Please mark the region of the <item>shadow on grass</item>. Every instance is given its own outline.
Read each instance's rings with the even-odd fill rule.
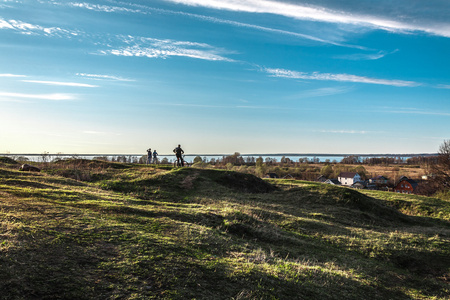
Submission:
[[[56,187],[46,184],[35,181],[24,180],[8,179],[10,180],[0,181],[0,182],[6,185],[18,187],[23,188],[44,189],[56,189]]]
[[[359,269],[359,261],[366,259],[376,265],[369,257],[364,258],[358,251],[350,251],[314,236],[303,233],[285,231],[275,226],[241,213],[234,213],[224,216],[208,213],[187,213],[160,211],[156,212],[133,208],[112,206],[102,210],[111,218],[121,222],[141,226],[141,230],[156,233],[164,233],[164,228],[152,226],[152,222],[161,218],[166,218],[178,222],[205,226],[218,234],[224,235],[232,238],[233,247],[243,248],[249,244],[254,248],[258,247],[268,253],[274,249],[278,250],[281,256],[289,256],[294,260],[299,257],[309,257],[320,261],[328,259],[332,250],[335,259],[354,261],[354,264],[349,262],[344,263],[349,269]],[[414,288],[431,297],[439,297],[445,294],[441,286],[430,280],[426,285],[410,286],[412,277],[408,276],[401,280],[396,279],[394,286],[389,276],[379,276],[380,285],[376,284],[372,286],[338,276],[329,279],[327,272],[323,270],[323,274],[314,274],[305,284],[301,278],[310,275],[299,272],[297,279],[281,280],[278,276],[274,276],[261,272],[254,279],[246,273],[244,277],[246,282],[241,291],[245,291],[258,298],[262,295],[266,297],[276,295],[293,295],[291,292],[307,297],[313,295],[333,299],[345,298],[350,299],[358,298],[334,291],[334,295],[326,294],[318,294],[317,276],[328,278],[322,284],[332,289],[336,289],[347,280],[349,281],[345,293],[351,292],[369,299],[376,299],[380,293],[386,296],[396,295],[393,299],[409,299],[398,287]],[[449,260],[440,254],[409,250],[410,251],[386,251],[386,257],[379,256],[377,260],[385,262],[384,270],[388,273],[390,262],[396,267],[420,276],[442,278],[446,276],[450,264]],[[195,251],[203,251],[202,257],[212,255],[227,259],[226,251],[231,245],[226,243],[213,246],[207,243],[202,245],[196,244],[193,249],[188,247],[183,249],[176,247],[170,253],[181,251],[189,260],[198,256]],[[197,276],[192,268],[185,279],[179,278],[181,281]],[[230,266],[224,266],[223,274],[228,274]],[[369,272],[363,276],[369,278],[376,275]],[[186,266],[178,266],[177,273]],[[218,299],[231,299],[217,295]],[[192,288],[185,292],[189,294],[193,293]],[[210,285],[210,277],[201,279],[208,281]],[[260,284],[266,280],[272,284]],[[355,290],[364,291],[364,294],[359,294]],[[215,266],[215,275],[220,274]],[[235,283],[232,292],[237,292]],[[277,299],[289,299],[285,296]],[[253,284],[256,288],[248,288]],[[288,287],[292,284],[292,292]],[[304,292],[309,288],[310,292]],[[206,270],[199,273],[204,274]],[[202,291],[207,294],[211,292]],[[183,274],[176,274],[179,277]]]
[[[225,250],[222,255],[210,254],[209,248],[197,248],[188,241],[184,245],[153,238],[147,235],[134,235],[117,226],[106,226],[101,229],[92,229],[72,228],[71,232],[50,231],[38,241],[32,240],[19,249],[9,250],[7,254],[0,257],[1,266],[0,279],[1,299],[108,299],[112,298],[169,299],[237,299],[239,295],[243,299],[359,299],[379,299],[380,295],[392,299],[408,299],[402,292],[387,289],[376,284],[366,284],[347,277],[316,268],[300,268],[294,264],[267,261],[239,263],[230,259]],[[246,240],[238,240],[237,244],[247,244]]]
[[[56,244],[49,241],[30,241],[26,244],[23,240],[23,246],[17,249],[10,249],[0,257],[1,270],[0,275],[0,299],[90,299],[106,297],[111,292],[107,280],[107,271],[103,274],[96,269],[102,261],[115,255],[114,251],[107,253],[104,246],[95,246],[85,247],[72,242],[60,241]]]

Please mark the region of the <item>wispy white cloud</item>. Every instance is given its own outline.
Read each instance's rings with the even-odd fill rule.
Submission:
[[[128,82],[132,81],[136,81],[134,79],[130,79],[112,75],[96,74],[80,73],[76,73],[77,76],[79,76],[90,79],[99,80],[104,80],[123,81]]]
[[[125,12],[130,13],[144,14],[145,15],[154,13],[172,15],[179,15],[207,22],[219,24],[224,24],[236,27],[247,28],[271,33],[280,34],[321,43],[353,48],[366,49],[365,47],[337,42],[332,40],[326,39],[311,35],[268,27],[246,23],[197,14],[163,9],[151,7],[139,4],[122,2],[118,1],[117,4],[122,6],[96,5],[85,3],[70,3],[69,5],[75,7],[88,9],[102,12],[113,13]],[[135,9],[130,9],[123,6],[130,6],[137,8]]]
[[[131,9],[125,7],[117,6],[104,5],[85,3],[86,2],[80,3],[71,2],[67,4],[73,7],[84,8],[90,10],[105,12],[109,12],[122,13],[124,12],[129,13],[137,13],[146,14],[146,12],[141,10]]]
[[[34,24],[28,23],[18,20],[5,20],[0,17],[0,29],[5,29],[14,30],[23,34],[31,35],[35,34],[49,36],[57,36],[74,37],[80,35],[81,33],[80,31],[76,31],[64,29],[59,27],[46,27]]]
[[[215,23],[225,24],[237,27],[254,29],[255,30],[268,32],[272,33],[285,35],[302,39],[304,39],[321,43],[344,47],[363,49],[363,50],[367,48],[360,46],[356,45],[352,45],[338,42],[327,39],[320,38],[312,35],[295,32],[273,28],[257,25],[229,20],[206,16],[198,15],[187,13],[181,13],[184,15],[192,17],[206,21],[209,21]]]
[[[450,116],[450,112],[426,110],[418,108],[394,107],[383,107],[381,111],[379,111],[383,113],[400,114],[408,114],[423,115],[438,116],[442,116],[446,117]]]
[[[161,58],[165,59],[172,56],[180,56],[200,59],[214,61],[231,61],[231,60],[216,54],[203,51],[200,50],[176,48],[168,49],[160,49],[149,47],[141,47],[136,45],[107,51],[103,51],[103,53],[108,54],[119,56],[133,56],[140,57],[157,58]]]
[[[0,3],[0,8],[11,8],[14,6],[7,4],[3,4],[6,3],[12,2],[14,1],[2,0],[4,1],[1,1],[5,3]],[[15,0],[14,2],[16,2]]]
[[[58,93],[46,94],[32,94],[18,93],[4,92],[0,92],[0,97],[15,98],[26,99],[47,100],[57,101],[68,100],[74,100],[75,96],[71,94]]]
[[[159,39],[139,37],[124,36],[117,36],[113,38],[122,44],[126,44],[125,46],[121,45],[113,47],[100,39],[96,44],[112,47],[112,49],[99,51],[100,54],[110,54],[118,56],[130,56],[156,58],[165,58],[177,56],[182,57],[187,57],[212,61],[227,61],[232,62],[233,60],[224,56],[225,51],[207,44],[185,41],[179,41],[168,39]],[[57,27],[45,27],[15,20],[5,20],[0,18],[0,29],[8,29],[17,31],[21,33],[30,35],[37,34],[48,36],[61,36],[70,37],[80,35],[81,31],[73,31],[64,29]],[[97,40],[97,37],[90,36],[92,39]]]
[[[450,25],[447,23],[441,24],[405,22],[398,21],[394,18],[374,16],[369,14],[360,14],[348,11],[334,10],[324,7],[269,0],[243,0],[239,1],[233,0],[165,0],[168,2],[193,6],[200,6],[214,9],[263,14],[268,13],[301,20],[315,21],[340,24],[346,24],[384,30],[394,32],[410,32],[419,31],[441,36],[450,37]]]
[[[394,86],[403,87],[414,87],[422,84],[416,82],[410,81],[396,80],[380,79],[361,76],[348,74],[338,74],[324,73],[314,72],[312,73],[300,72],[282,69],[266,68],[262,70],[273,77],[286,78],[294,79],[317,80],[332,81],[361,83],[374,84]]]
[[[119,56],[158,58],[167,59],[165,58],[176,56],[193,58],[212,61],[224,61],[233,62],[233,60],[221,55],[226,52],[223,50],[204,43],[200,43],[185,41],[179,41],[168,39],[160,39],[137,37],[128,36],[123,38],[122,42],[129,46],[120,46],[115,49],[99,51],[102,54],[109,54]]]
[[[0,74],[0,77],[10,77],[14,78],[19,77],[27,77],[26,75],[10,74]]]
[[[8,22],[3,19],[0,18],[0,29],[14,29],[14,27]]]
[[[185,16],[208,22],[219,24],[223,24],[243,28],[247,28],[255,30],[267,32],[284,35],[301,39],[304,39],[321,43],[325,44],[329,44],[337,46],[362,49],[367,49],[361,46],[342,43],[331,40],[318,37],[313,35],[290,31],[252,24],[246,23],[214,17],[196,14],[183,12],[169,11],[164,11],[167,13],[176,14]]]
[[[383,51],[379,51],[375,53],[361,53],[345,55],[337,56],[335,57],[339,59],[353,60],[357,61],[362,60],[377,60],[383,58],[388,55],[398,52],[398,49],[395,50],[390,52]]]
[[[87,87],[92,88],[99,87],[98,85],[84,84],[85,83],[66,82],[48,81],[30,80],[22,80],[22,82],[26,82],[33,83],[48,85],[62,86],[79,87]]]

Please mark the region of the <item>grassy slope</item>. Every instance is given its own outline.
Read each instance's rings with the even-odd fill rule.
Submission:
[[[360,193],[353,190],[308,182],[288,181],[271,181],[279,186],[273,190],[272,186],[254,177],[232,172],[183,168],[174,170],[132,165],[79,161],[68,164],[53,164],[41,173],[25,173],[16,171],[18,166],[9,161],[0,161],[0,299],[327,299],[448,299],[450,266],[450,203],[430,198],[375,192]]]

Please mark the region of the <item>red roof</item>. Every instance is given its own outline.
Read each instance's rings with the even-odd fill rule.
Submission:
[[[399,190],[403,188],[400,187],[401,183],[407,182],[413,189],[414,191],[418,185],[419,184],[415,181],[411,179],[406,179],[401,181],[396,185],[395,189],[399,189]]]

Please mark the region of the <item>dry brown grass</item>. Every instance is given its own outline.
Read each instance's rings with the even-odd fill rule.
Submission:
[[[387,166],[379,165],[369,165],[363,164],[360,166],[363,166],[367,172],[368,177],[371,178],[380,175],[384,176],[387,178],[395,181],[402,176],[405,176],[412,179],[418,180],[422,178],[422,176],[428,174],[429,172],[425,166],[413,165],[385,165]],[[337,166],[345,167],[346,166],[350,169],[354,168],[361,165],[349,165],[333,164],[333,168]],[[319,169],[325,166],[322,164],[311,164]]]
[[[418,166],[404,166],[400,165],[380,166],[374,166],[364,165],[366,170],[372,177],[380,175],[384,176],[390,179],[395,180],[401,176],[405,176],[409,178],[416,179],[421,179],[422,176],[428,173],[426,169],[422,167]]]

